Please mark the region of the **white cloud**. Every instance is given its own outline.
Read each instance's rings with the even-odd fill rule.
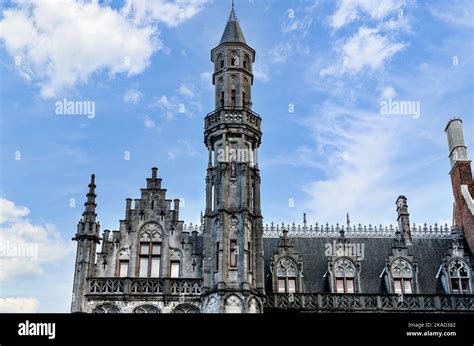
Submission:
[[[193,90],[193,86],[189,84],[181,84],[181,85],[178,90],[179,94],[180,94],[187,97],[193,98],[195,95]]]
[[[310,16],[306,16],[301,19],[291,18],[289,18],[282,23],[281,30],[283,33],[296,32],[297,32],[303,36],[307,34],[311,26],[312,22],[312,17]]]
[[[390,99],[394,98],[397,94],[394,88],[390,86],[389,86],[382,88],[381,97],[383,99]]]
[[[137,25],[145,23],[145,24],[149,24],[155,21],[162,22],[171,27],[174,27],[191,18],[202,10],[209,1],[210,0],[179,0],[175,1],[157,0],[143,0],[137,1],[127,0],[121,12],[124,16],[132,19]]]
[[[182,139],[177,141],[177,146],[168,150],[168,159],[173,160],[179,156],[183,156],[194,157],[199,153],[196,149],[196,145],[194,144],[189,140],[186,140]]]
[[[253,68],[253,73],[255,77],[256,78],[261,81],[263,82],[267,82],[270,80],[269,73],[269,69],[267,65],[265,63],[261,62],[260,63],[256,63]]]
[[[43,273],[44,268],[44,264],[57,262],[61,260],[73,250],[73,244],[62,239],[52,225],[36,225],[26,218],[29,213],[28,208],[16,205],[12,202],[4,198],[0,198],[0,204],[2,207],[0,211],[0,255],[2,259],[0,262],[0,280],[4,280],[26,275],[39,275]]]
[[[13,202],[3,198],[0,198],[0,224],[7,222],[18,220],[19,218],[26,217],[29,213],[29,209],[25,207],[20,206],[16,206]]]
[[[287,62],[286,61],[292,52],[293,50],[292,45],[289,43],[280,43],[271,48],[268,54],[271,63],[277,63],[275,64]]]
[[[339,63],[328,67],[321,70],[321,75],[333,75],[342,74],[347,72],[352,73],[358,73],[366,68],[370,70],[378,70],[383,68],[385,62],[398,52],[402,51],[407,45],[403,43],[395,42],[390,36],[381,34],[378,29],[363,26],[359,28],[358,32],[343,43],[341,48],[337,48],[341,59]]]
[[[369,16],[373,20],[380,20],[390,14],[398,15],[397,10],[406,2],[403,0],[382,0],[384,1],[376,0],[341,0],[335,13],[330,18],[330,24],[333,29],[338,29],[352,22],[361,18],[365,14]]]
[[[316,153],[318,158],[323,164],[324,178],[312,182],[303,188],[310,198],[305,204],[313,218],[322,222],[335,222],[342,219],[346,212],[353,213],[357,220],[383,222],[390,222],[393,218],[393,210],[390,208],[395,201],[397,194],[387,176],[392,169],[393,159],[397,152],[394,145],[397,132],[393,122],[387,121],[377,114],[354,110],[350,108],[326,105],[322,111],[318,112],[318,116],[308,119],[306,125],[312,133],[317,145]]]
[[[63,1],[31,1],[21,2],[14,8],[3,10],[3,18],[0,22],[0,37],[12,59],[18,57],[22,63],[16,67],[20,76],[39,85],[42,97],[53,97],[79,83],[86,83],[95,73],[105,72],[112,76],[118,73],[125,73],[130,76],[143,72],[150,63],[150,59],[153,53],[164,48],[158,36],[158,23],[162,22],[170,26],[175,26],[196,14],[206,2],[205,0],[178,0],[174,2],[166,1],[146,1],[134,2],[128,1],[120,11],[113,9],[107,5],[101,5],[97,1],[85,2]]]
[[[139,90],[132,88],[133,89],[129,89],[125,94],[123,98],[123,101],[127,103],[136,104],[142,99],[143,95]]]
[[[174,119],[176,114],[178,111],[178,105],[173,102],[169,100],[168,96],[164,95],[160,96],[157,100],[156,99],[152,106],[157,107],[160,109],[160,116],[168,120],[170,120]]]
[[[144,124],[146,128],[151,129],[156,128],[156,124],[153,119],[152,119],[148,116],[146,116],[144,122]]]
[[[38,300],[32,297],[18,297],[14,298],[0,298],[0,313],[34,313],[38,312],[39,304]]]
[[[205,83],[212,83],[212,72],[208,71],[205,71],[200,73],[200,80]]]

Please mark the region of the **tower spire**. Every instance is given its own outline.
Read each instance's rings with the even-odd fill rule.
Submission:
[[[232,6],[230,14],[228,19],[227,24],[221,39],[220,44],[227,42],[242,43],[247,44],[242,31],[236,14],[235,9],[234,1],[232,1]]]

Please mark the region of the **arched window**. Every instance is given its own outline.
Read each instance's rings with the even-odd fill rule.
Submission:
[[[243,63],[243,67],[246,69],[250,70],[250,59],[248,55],[246,54],[245,54]]]
[[[218,82],[217,83],[217,95],[216,99],[220,100],[217,106],[218,107],[223,108],[224,106],[224,82],[223,78],[219,78]]]
[[[161,250],[162,242],[162,233],[159,225],[155,223],[149,223],[143,227],[140,233],[140,239],[138,252],[139,256],[139,277],[160,277]]]
[[[173,313],[186,314],[196,314],[200,313],[200,310],[196,306],[188,304],[180,304],[182,305],[178,305],[173,311]]]
[[[467,264],[463,261],[457,259],[452,261],[449,265],[448,269],[451,285],[451,289],[453,294],[469,294],[470,292],[469,284],[470,274]]]
[[[298,273],[297,264],[289,258],[284,258],[278,263],[277,270],[277,289],[278,293],[292,293],[296,292],[296,281]]]
[[[397,259],[392,263],[391,270],[393,281],[393,287],[394,293],[401,294],[408,294],[413,293],[413,273],[412,266],[405,260],[401,259]]]
[[[133,313],[145,314],[149,314],[160,313],[159,309],[156,307],[152,305],[143,305],[136,307],[133,311]]]
[[[106,304],[98,306],[93,310],[93,313],[120,313],[120,309],[116,306],[112,304]]]
[[[356,270],[353,262],[348,259],[344,258],[337,261],[334,266],[335,287],[337,293],[355,293],[355,276]]]
[[[224,66],[224,58],[222,54],[219,54],[216,60],[216,69],[222,69]]]

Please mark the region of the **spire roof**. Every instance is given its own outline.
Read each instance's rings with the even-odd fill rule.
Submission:
[[[246,43],[244,36],[234,9],[234,2],[232,2],[232,8],[224,32],[220,41],[220,44],[228,42],[235,42]]]

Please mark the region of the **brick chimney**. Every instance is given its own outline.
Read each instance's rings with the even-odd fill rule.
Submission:
[[[474,205],[473,201],[474,193],[474,182],[471,169],[471,161],[468,160],[467,151],[464,140],[461,118],[454,118],[449,121],[445,129],[448,138],[449,156],[451,164],[451,171],[450,173],[454,198],[454,216],[453,214],[454,225],[462,227],[470,250],[474,253]]]

